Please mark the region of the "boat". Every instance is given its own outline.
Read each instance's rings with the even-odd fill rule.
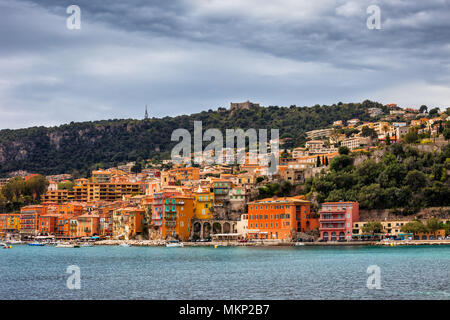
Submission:
[[[76,244],[66,243],[60,243],[55,246],[57,248],[80,248],[80,245]]]
[[[12,249],[12,246],[8,244],[2,243],[0,243],[0,244],[3,248],[4,249]]]
[[[123,243],[118,246],[125,247],[129,247],[131,246],[126,243]]]
[[[294,246],[305,246],[305,243],[301,242],[298,242],[294,243]]]
[[[178,241],[179,240],[171,240],[173,241],[166,242],[166,247],[184,247],[184,244],[183,243]]]
[[[44,243],[36,242],[32,242],[27,244],[29,245],[27,246],[45,246],[45,245]]]
[[[80,246],[83,247],[93,247],[93,244],[89,243],[84,243]]]

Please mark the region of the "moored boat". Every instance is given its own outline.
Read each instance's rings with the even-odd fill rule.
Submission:
[[[55,246],[57,248],[80,248],[80,245],[76,244],[66,243],[60,243]]]
[[[93,247],[93,244],[89,243],[85,242],[87,243],[84,243],[80,246],[83,247]]]
[[[32,242],[27,244],[29,245],[27,246],[45,246],[45,243],[37,242]]]
[[[166,247],[184,247],[183,243],[178,241],[179,240],[171,240],[173,241],[166,242]]]

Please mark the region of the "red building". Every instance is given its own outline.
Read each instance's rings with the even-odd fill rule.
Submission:
[[[320,212],[320,239],[327,241],[343,241],[352,239],[352,230],[353,222],[359,221],[359,202],[327,202],[322,204],[322,209]]]

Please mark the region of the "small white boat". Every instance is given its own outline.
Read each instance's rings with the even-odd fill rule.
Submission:
[[[301,242],[298,242],[294,243],[294,246],[305,246],[305,243]]]
[[[172,248],[175,247],[184,247],[184,244],[183,243],[178,241],[179,240],[171,240],[173,241],[166,242],[166,247]]]
[[[123,247],[129,247],[131,246],[126,243],[123,243],[118,246]]]
[[[80,246],[81,245],[66,243],[60,243],[55,246],[55,247],[60,248],[79,248]]]
[[[84,243],[80,246],[83,247],[93,247],[93,244],[89,243]]]

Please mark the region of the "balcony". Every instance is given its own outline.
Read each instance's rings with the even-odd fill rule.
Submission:
[[[325,222],[323,223],[332,222],[345,222],[345,217],[341,218],[335,217],[331,217],[333,218],[321,218],[320,217],[319,222]]]
[[[326,226],[328,227],[322,227],[321,225],[320,230],[321,231],[345,231],[345,226],[340,227],[336,226],[330,227]]]

